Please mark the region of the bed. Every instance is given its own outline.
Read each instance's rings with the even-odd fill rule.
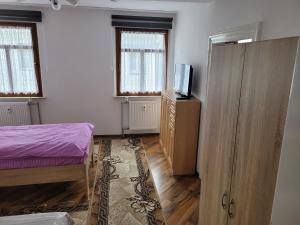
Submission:
[[[89,195],[89,168],[93,153],[93,140],[92,136],[94,125],[87,123],[70,123],[68,124],[56,124],[0,127],[0,187],[61,182],[74,181],[84,179],[86,180],[86,184],[87,198]]]

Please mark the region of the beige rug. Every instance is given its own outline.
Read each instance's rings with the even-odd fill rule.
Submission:
[[[100,177],[95,184],[95,190],[91,206],[91,215],[89,224],[94,225],[160,225],[165,224],[158,196],[155,190],[153,180],[145,157],[145,151],[141,144],[140,139],[136,138],[124,139],[102,140],[102,147],[99,156],[100,160],[98,164]]]

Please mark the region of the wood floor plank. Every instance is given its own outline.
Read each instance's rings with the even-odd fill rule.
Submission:
[[[165,158],[159,143],[159,135],[154,135],[152,136],[147,136],[142,138],[143,145],[146,150],[147,158],[161,202],[163,211],[166,221],[168,225],[194,225],[198,224],[199,199],[200,197],[200,181],[197,175],[193,176],[172,176],[170,168]]]

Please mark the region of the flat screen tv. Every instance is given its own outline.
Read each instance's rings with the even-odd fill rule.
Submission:
[[[193,69],[191,65],[183,64],[176,64],[175,67],[175,71],[174,88],[175,92],[181,96],[185,98],[187,98],[191,97],[192,80],[193,74]]]

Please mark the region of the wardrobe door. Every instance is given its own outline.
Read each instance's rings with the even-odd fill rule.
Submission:
[[[271,213],[281,147],[292,78],[293,74],[296,53],[298,42],[298,38],[287,38],[283,39],[250,43],[246,45],[244,68],[242,86],[237,132],[231,193],[232,200],[229,211],[230,216],[229,225],[269,225]]]
[[[203,153],[201,156],[201,176],[202,180],[201,185],[199,225],[225,225],[228,219],[227,210],[229,198],[230,186],[230,181],[232,169],[234,140],[235,140],[238,109],[242,75],[244,52],[244,46],[228,44],[229,45],[214,45],[212,48],[209,71],[206,102],[204,121],[204,139],[201,148]]]

